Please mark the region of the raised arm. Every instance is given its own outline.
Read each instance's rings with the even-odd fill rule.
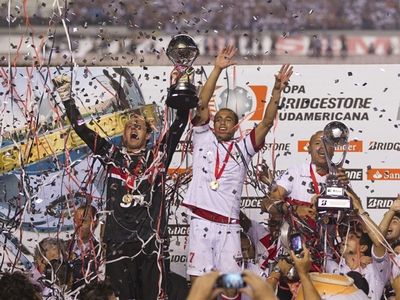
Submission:
[[[374,254],[379,257],[382,257],[386,253],[386,249],[383,244],[384,240],[384,237],[381,232],[379,228],[370,218],[367,212],[363,209],[360,198],[356,194],[352,189],[348,188],[346,191],[346,193],[352,201],[354,209],[366,225],[366,230],[368,235],[372,241],[374,246]]]
[[[232,59],[235,54],[237,50],[234,46],[229,46],[220,51],[215,60],[214,68],[208,78],[205,84],[201,90],[199,97],[199,102],[195,118],[192,121],[193,125],[196,126],[201,125],[207,122],[209,118],[209,113],[208,106],[214,92],[218,78],[223,69],[224,69],[236,63]]]
[[[172,159],[173,155],[185,129],[188,121],[189,110],[178,110],[175,119],[168,132],[168,134],[165,143],[166,150],[166,154],[167,154],[165,163],[165,167],[167,170]]]
[[[392,204],[388,211],[384,214],[384,216],[379,225],[379,227],[384,237],[385,236],[386,236],[390,223],[393,218],[395,214],[395,213],[400,211],[400,193],[397,198]]]
[[[292,250],[291,253],[291,257],[293,261],[299,276],[302,288],[304,299],[311,300],[322,300],[312,281],[310,276],[309,271],[311,267],[311,258],[309,250],[303,245],[304,250],[303,252],[303,256],[296,256]]]
[[[65,108],[66,114],[71,123],[72,127],[78,135],[89,147],[95,154],[101,155],[105,155],[111,147],[111,144],[97,133],[89,128],[87,126],[76,105],[74,100],[71,96],[71,78],[65,75],[61,75],[56,77],[53,81],[56,86],[61,99],[63,104]]]
[[[274,87],[272,91],[272,96],[266,108],[263,119],[256,127],[255,132],[256,144],[259,145],[263,143],[266,136],[273,125],[275,117],[277,113],[280,98],[283,90],[288,83],[289,79],[293,72],[293,68],[288,64],[284,64],[281,68],[279,72],[275,76],[275,82]]]

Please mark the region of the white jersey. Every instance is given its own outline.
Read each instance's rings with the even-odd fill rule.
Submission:
[[[245,179],[247,166],[254,154],[259,150],[255,144],[255,131],[254,129],[241,140],[236,139],[220,143],[212,131],[209,124],[193,127],[193,177],[183,204],[188,207],[195,207],[210,211],[229,218],[239,219],[240,204],[244,179]],[[215,171],[217,152],[218,150],[219,162],[218,170],[222,167],[231,143],[234,143],[224,170],[221,177],[218,180],[218,188],[215,190],[211,189],[210,183],[216,180],[215,175]]]
[[[303,164],[292,167],[286,170],[277,181],[277,184],[285,189],[287,193],[287,196],[295,200],[307,202],[311,202],[312,198],[316,193],[314,187],[312,178],[310,170],[310,163],[303,163]],[[316,168],[314,164],[312,164],[312,169],[319,187],[320,192],[323,190],[326,180],[327,175],[321,176],[316,172]]]
[[[368,264],[365,268],[359,268],[353,271],[359,272],[367,281],[369,285],[369,295],[370,299],[376,300],[380,300],[383,293],[384,287],[388,281],[391,273],[389,256],[386,252],[383,257],[377,257],[374,253],[374,245],[372,248],[372,263]],[[342,274],[346,274],[352,270],[347,265],[343,256],[338,264],[334,261],[330,259],[327,260],[326,271],[327,273]]]
[[[255,262],[261,267],[268,267],[266,260],[270,259],[271,254],[276,252],[276,245],[271,245],[271,236],[268,228],[258,222],[254,220],[251,220],[251,224],[252,224],[247,233],[255,249]]]

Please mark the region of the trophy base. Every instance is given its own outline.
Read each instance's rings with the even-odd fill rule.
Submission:
[[[316,205],[317,210],[321,211],[324,210],[351,210],[352,208],[352,204],[350,199],[342,196],[342,197],[323,195],[318,198]]]
[[[171,86],[169,91],[168,94],[166,101],[167,106],[176,109],[186,110],[195,108],[198,104],[199,99],[196,93],[196,89],[177,89],[173,86]]]

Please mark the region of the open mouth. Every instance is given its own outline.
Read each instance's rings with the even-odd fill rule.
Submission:
[[[138,135],[136,133],[132,133],[130,136],[131,139],[138,140]]]
[[[227,128],[225,127],[220,127],[219,130],[221,132],[226,132],[227,130]]]

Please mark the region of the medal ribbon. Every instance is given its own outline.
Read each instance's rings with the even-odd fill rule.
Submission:
[[[222,175],[224,171],[226,165],[230,157],[231,152],[233,148],[234,142],[233,143],[232,141],[227,150],[227,152],[223,161],[221,168],[219,168],[219,164],[220,162],[218,146],[217,145],[216,161],[214,174],[215,176],[215,180],[218,180]]]
[[[317,181],[316,178],[315,174],[312,167],[312,165],[310,162],[310,173],[312,180],[313,185],[315,193],[318,194],[320,194],[319,186]]]

